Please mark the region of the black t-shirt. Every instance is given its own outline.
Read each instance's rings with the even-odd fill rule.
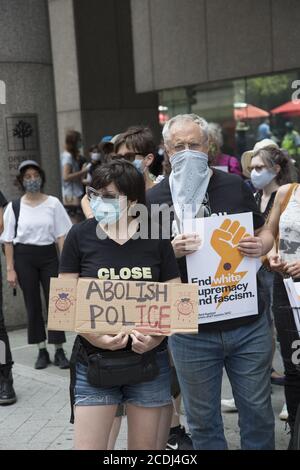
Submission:
[[[229,174],[213,168],[213,174],[210,180],[207,191],[209,207],[212,215],[221,215],[242,213],[249,212],[253,212],[253,217],[254,229],[258,229],[264,225],[265,221],[258,208],[253,195],[250,189],[239,176],[233,174]],[[162,182],[147,191],[147,202],[149,209],[152,204],[166,204],[168,207],[173,205],[169,182],[169,178],[167,176]],[[223,331],[233,329],[252,322],[256,321],[259,315],[252,316],[201,325],[201,331]],[[185,257],[178,259],[178,264],[180,271],[182,282],[188,282],[187,270]],[[171,236],[171,226],[170,228],[170,238]]]
[[[260,191],[255,194],[255,200],[260,211],[265,220],[267,220],[271,212],[274,202],[277,192],[277,191],[272,192],[272,193],[266,207],[264,212],[261,212],[262,192],[263,191]]]
[[[5,207],[8,203],[1,191],[0,192],[0,207]]]
[[[98,271],[105,268],[105,274],[109,275],[109,279],[113,280],[117,276],[119,276],[122,268],[127,268],[127,271],[132,269],[131,277],[125,280],[136,280],[137,267],[139,270],[139,280],[151,282],[167,282],[172,279],[179,277],[179,272],[172,246],[169,240],[133,239],[129,239],[125,244],[121,245],[109,238],[101,239],[96,235],[97,223],[95,219],[88,219],[83,222],[73,226],[67,235],[60,261],[59,273],[78,273],[81,278],[98,278]],[[88,341],[81,337],[81,342],[89,354],[96,351],[101,351],[101,349],[93,347]],[[165,349],[167,340],[165,339],[156,349]],[[131,341],[130,339],[125,349],[131,349]]]

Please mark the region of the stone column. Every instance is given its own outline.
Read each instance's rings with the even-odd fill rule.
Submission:
[[[0,0],[0,77],[1,85],[0,108],[0,189],[9,201],[18,195],[18,191],[13,183],[18,165],[24,159],[31,158],[39,160],[46,173],[47,180],[45,191],[50,194],[59,196],[61,187],[60,176],[54,85],[47,0]],[[16,298],[12,296],[12,292],[6,288],[6,282],[4,282],[4,302],[6,322],[8,326],[20,325],[25,323],[24,308],[20,289]],[[3,100],[3,89],[6,93]],[[5,280],[5,268],[3,274]]]

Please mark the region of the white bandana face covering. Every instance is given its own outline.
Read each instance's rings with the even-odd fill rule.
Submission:
[[[190,150],[184,150],[173,155],[170,159],[172,170],[169,181],[174,207],[181,224],[184,218],[196,217],[204,199],[210,179],[210,171],[208,165],[208,155],[202,152]]]

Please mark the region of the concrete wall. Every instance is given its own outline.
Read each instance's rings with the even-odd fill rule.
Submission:
[[[130,0],[74,0],[74,12],[79,78],[80,95],[83,130],[85,143],[89,144],[99,141],[103,135],[111,135],[121,132],[130,125],[137,124],[148,124],[158,133],[157,111],[158,101],[156,93],[137,94],[135,90],[131,22]]]
[[[60,196],[60,179],[54,85],[47,0],[0,0],[0,79],[6,83],[6,104],[0,104],[0,189],[9,200],[17,196],[18,192],[13,182],[19,162],[26,158],[34,157],[40,160],[46,173],[47,181],[45,189],[48,193]],[[7,117],[19,115],[27,116],[36,115],[38,127],[34,138],[36,144],[34,151],[18,149],[12,152],[10,148],[10,143],[14,138],[12,132],[13,128],[7,128]],[[18,288],[18,297],[12,297],[12,291],[7,288],[5,269],[3,267],[4,293],[4,311],[8,327],[26,323],[22,294]]]
[[[65,134],[67,130],[72,129],[82,132],[82,118],[80,98],[77,50],[74,21],[74,17],[73,0],[48,0],[52,52],[55,82],[57,116],[60,152],[64,147]]]
[[[137,91],[141,92],[242,77],[300,68],[300,57],[298,52],[300,48],[300,2],[295,0],[136,0],[131,0],[133,37],[134,41],[135,80]]]

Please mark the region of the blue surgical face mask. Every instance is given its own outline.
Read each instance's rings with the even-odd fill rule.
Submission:
[[[119,199],[94,198],[90,202],[90,206],[94,215],[94,216],[97,221],[108,225],[117,223],[119,220],[121,215],[120,204]]]
[[[101,155],[102,154],[93,152],[92,154],[91,152],[91,161],[95,162],[99,162],[101,159]]]
[[[251,172],[251,181],[253,185],[256,189],[261,190],[267,186],[270,182],[276,178],[276,173],[272,170],[265,168],[258,172],[257,170],[253,169]]]
[[[143,165],[143,160],[137,159],[136,158],[133,162],[133,164],[140,173],[143,174],[145,170],[144,166]]]
[[[26,180],[25,178],[23,181],[23,186],[25,191],[31,193],[36,193],[40,191],[41,189],[42,181],[40,177],[38,177],[38,178]]]

